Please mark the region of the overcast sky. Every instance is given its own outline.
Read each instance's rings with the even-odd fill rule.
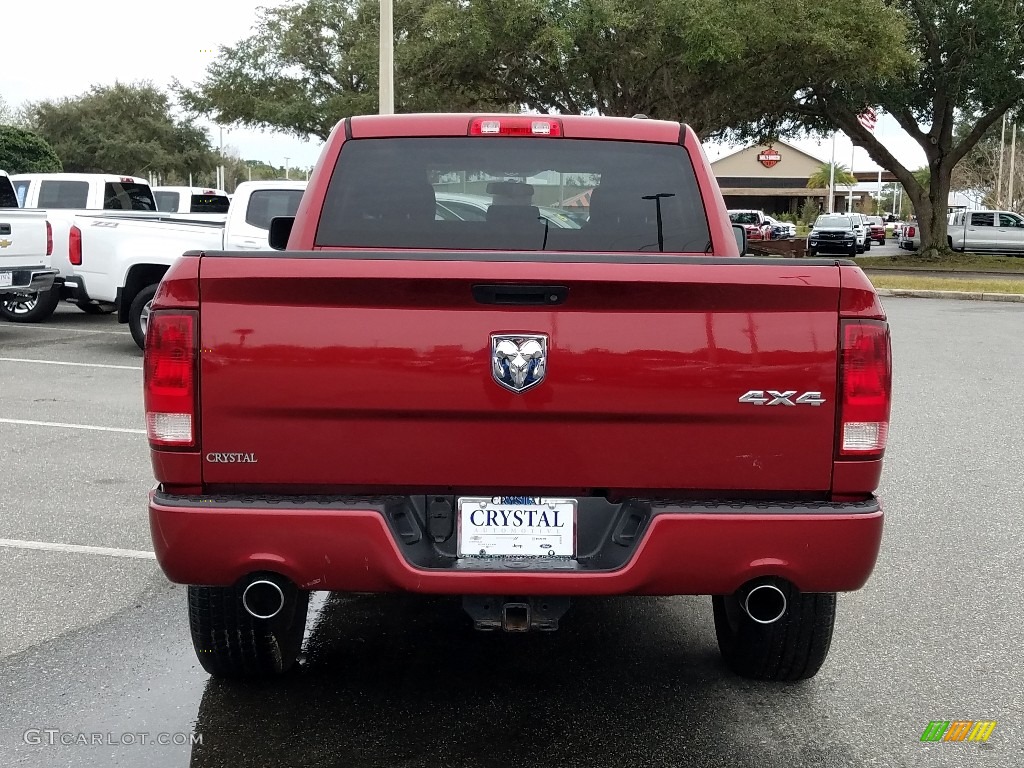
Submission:
[[[27,100],[53,99],[78,95],[94,84],[104,85],[148,79],[165,88],[176,77],[187,84],[201,80],[219,45],[233,44],[249,34],[256,21],[258,8],[282,4],[277,0],[177,0],[169,4],[100,3],[96,0],[6,0],[2,9],[3,53],[7,66],[0,68],[0,94],[14,108]],[[246,159],[257,159],[279,166],[308,167],[316,163],[322,145],[318,140],[302,141],[285,135],[248,130],[225,129],[224,144],[235,148]],[[883,115],[876,133],[897,158],[913,169],[926,164],[922,149],[887,115]],[[832,155],[831,138],[821,141],[790,142],[826,162]],[[836,161],[850,167],[852,144],[843,133],[836,139]],[[878,169],[863,149],[857,149],[853,167],[859,171]],[[709,144],[705,150],[712,160],[739,148]],[[219,132],[212,124],[208,124],[214,147],[220,142]]]

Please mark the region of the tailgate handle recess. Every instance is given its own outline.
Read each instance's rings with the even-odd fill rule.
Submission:
[[[472,285],[473,298],[480,304],[520,305],[533,306],[546,305],[552,306],[564,303],[567,298],[569,289],[565,286],[523,285],[506,284],[502,285]]]

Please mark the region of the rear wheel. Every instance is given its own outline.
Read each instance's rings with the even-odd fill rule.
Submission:
[[[60,291],[58,287],[47,291],[27,296],[21,296],[5,299],[0,305],[0,317],[12,322],[31,323],[40,322],[50,317],[56,309],[60,301]]]
[[[191,636],[199,663],[211,676],[229,679],[255,679],[271,677],[285,673],[295,666],[300,653],[306,624],[309,594],[292,586],[285,590],[285,603],[279,614],[270,619],[257,619],[247,613],[242,604],[243,589],[239,587],[218,587],[188,586],[188,610]]]
[[[716,634],[722,658],[736,674],[751,679],[771,681],[796,681],[814,677],[823,665],[830,648],[835,619],[836,593],[802,594],[793,588],[780,586],[786,592],[787,609],[782,618],[771,624],[759,624],[744,613],[736,596],[713,596],[713,605]]]
[[[145,349],[145,340],[153,298],[158,285],[154,284],[141,290],[132,302],[129,309],[128,318],[129,329],[133,338],[140,349]]]

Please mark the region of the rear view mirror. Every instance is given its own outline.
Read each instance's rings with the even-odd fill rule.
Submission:
[[[273,217],[270,223],[269,236],[269,244],[272,249],[279,250],[285,250],[290,236],[295,219],[294,215],[286,217]]]
[[[739,255],[743,256],[747,255],[747,235],[745,227],[743,225],[733,224],[733,231],[739,251]]]

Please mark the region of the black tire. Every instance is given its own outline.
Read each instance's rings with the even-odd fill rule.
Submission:
[[[807,257],[814,257],[818,254],[816,250],[812,248],[808,248],[806,252]]]
[[[17,297],[4,299],[0,306],[0,317],[12,322],[31,323],[36,323],[44,321],[54,313],[60,301],[60,288],[55,288],[48,291],[36,294],[32,297]]]
[[[767,681],[797,681],[815,677],[829,653],[835,620],[836,593],[804,594],[780,585],[787,597],[787,613],[773,624],[759,624],[748,617],[742,610],[736,596],[713,596],[713,604],[716,634],[721,654],[727,665],[737,674],[745,678]]]
[[[145,338],[150,306],[158,285],[154,284],[142,289],[136,296],[130,306],[128,316],[128,325],[133,338],[140,349],[145,349]]]
[[[850,247],[849,255],[854,258],[858,255],[859,251],[856,245],[854,245]]]
[[[310,592],[292,588],[285,590],[285,605],[279,614],[271,619],[255,619],[242,608],[242,589],[237,587],[216,587],[188,586],[188,611],[191,636],[197,657],[204,670],[214,677],[226,679],[261,679],[284,674],[294,667],[300,654],[305,629]]]
[[[881,246],[885,246],[886,242],[886,240],[885,238],[881,238],[880,240],[879,238],[878,244]]]
[[[869,239],[867,242],[866,240],[864,247],[864,251],[865,253],[871,250],[871,242]]]
[[[112,313],[113,309],[103,305],[86,302],[76,302],[76,306],[85,313],[91,315],[104,315]]]

